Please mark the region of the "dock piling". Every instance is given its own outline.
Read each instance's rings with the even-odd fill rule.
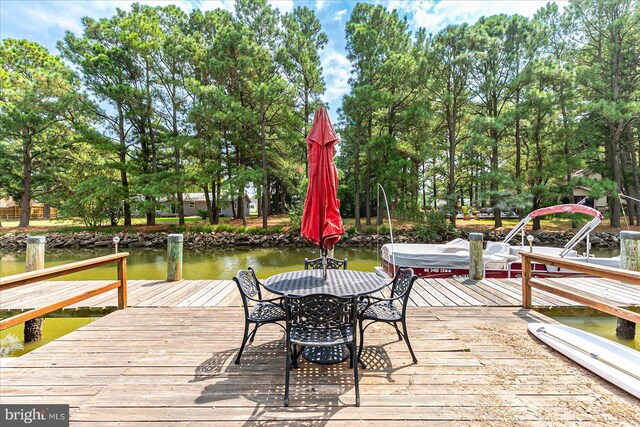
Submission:
[[[27,245],[26,254],[26,270],[27,272],[44,269],[45,251],[46,236],[28,236],[26,240]],[[38,341],[42,338],[42,330],[43,318],[37,318],[26,321],[24,324],[24,343]]]
[[[483,279],[484,274],[483,265],[483,233],[470,233],[469,236],[470,249],[469,252],[469,277],[474,280],[479,280]]]
[[[183,242],[184,238],[183,234],[168,234],[167,257],[167,281],[177,281],[182,280],[183,248]]]
[[[620,268],[640,272],[640,232],[624,231],[620,231]],[[635,338],[636,328],[636,324],[626,319],[618,318],[616,328],[616,336],[625,339],[631,339]]]

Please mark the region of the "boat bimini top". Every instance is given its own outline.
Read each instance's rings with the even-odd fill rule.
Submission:
[[[602,214],[594,208],[578,204],[562,204],[538,209],[530,213],[517,224],[508,234],[502,242],[507,243],[515,237],[521,231],[521,245],[525,247],[525,226],[534,218],[556,213],[582,213],[594,217],[584,225],[564,247],[563,251],[561,252],[560,257],[564,257],[572,251],[582,240],[586,238],[586,250],[588,255],[590,249],[589,236],[592,231],[599,225],[603,218]]]

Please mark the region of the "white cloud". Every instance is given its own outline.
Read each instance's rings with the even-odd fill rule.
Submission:
[[[235,0],[202,0],[199,6],[195,7],[204,11],[218,9],[227,10],[225,11],[234,12],[235,10]]]
[[[436,32],[448,25],[464,23],[473,24],[482,16],[489,16],[497,14],[518,14],[528,17],[533,16],[537,10],[545,6],[548,0],[510,1],[501,1],[497,0],[489,1],[465,0],[443,0],[436,3],[432,1],[424,2],[413,2],[397,1],[381,2],[389,9],[395,9],[408,15],[411,25],[415,28],[424,27],[430,32]],[[563,0],[555,1],[561,9],[569,2]]]
[[[414,15],[413,22],[418,26],[428,28],[434,28],[439,29],[449,24],[457,22],[468,22],[477,20],[483,13],[486,5],[479,1],[466,1],[462,0],[453,2],[440,2],[433,6],[430,11],[423,9],[417,11]],[[474,15],[477,18],[473,19]]]
[[[321,64],[323,68],[323,75],[326,86],[326,91],[324,97],[334,113],[342,104],[342,97],[349,92],[350,88],[348,80],[350,76],[351,64],[345,55],[332,47],[328,46],[321,52],[320,56]]]
[[[27,20],[29,27],[46,28],[55,25],[61,27],[62,29],[77,32],[81,30],[82,26],[80,21],[81,15],[74,14],[75,11],[69,9],[68,13],[61,15],[41,7],[37,7],[35,4],[30,7],[25,7],[22,12]]]
[[[294,4],[293,0],[268,0],[269,4],[274,8],[275,8],[279,9],[282,14],[291,12],[294,8]]]
[[[2,17],[2,24],[3,30],[7,28],[29,29],[35,32],[40,32],[52,27],[56,27],[76,32],[82,31],[81,18],[87,16],[98,18],[113,15],[117,8],[128,10],[135,1],[129,0],[83,2],[66,0],[36,2],[24,1],[7,2],[3,4]],[[153,6],[166,6],[174,3],[185,11],[189,11],[194,8],[190,2],[173,2],[161,0],[139,0],[138,3]]]
[[[315,8],[319,11],[323,9],[326,4],[326,0],[316,0],[315,4]]]
[[[151,6],[165,6],[174,4],[188,13],[196,7],[205,10],[209,10],[218,8],[233,11],[235,0],[201,0],[182,1],[160,0],[111,0],[89,1],[58,0],[40,1],[6,1],[0,0],[0,33],[1,37],[23,38],[37,42],[48,48],[53,53],[57,53],[56,42],[62,39],[66,30],[78,33],[82,31],[81,17],[88,16],[97,19],[114,15],[117,8],[129,10],[132,4],[136,2]]]
[[[337,11],[334,15],[333,20],[336,21],[341,21],[343,17],[347,12],[349,10],[345,9],[344,9]]]

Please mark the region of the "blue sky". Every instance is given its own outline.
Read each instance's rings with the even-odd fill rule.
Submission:
[[[111,16],[116,8],[129,9],[134,0],[98,0],[92,1],[72,0],[0,0],[0,37],[24,38],[41,44],[57,54],[56,42],[62,39],[65,31],[81,32],[80,18],[86,16],[97,18]],[[330,41],[320,55],[327,89],[324,98],[330,109],[331,118],[335,122],[342,98],[349,90],[348,81],[350,69],[345,50],[345,25],[356,2],[340,0],[269,0],[271,4],[283,13],[290,12],[296,5],[305,5],[315,11]],[[437,1],[374,1],[386,5],[388,9],[396,9],[406,16],[413,30],[422,27],[433,33],[451,24],[476,22],[480,17],[501,13],[512,14],[517,13],[530,17],[548,1],[536,0],[504,1],[458,0]],[[204,10],[219,8],[233,10],[234,0],[193,0],[187,1],[141,0],[137,2],[154,6],[174,3],[187,11],[197,8]],[[559,1],[561,8],[567,2]]]

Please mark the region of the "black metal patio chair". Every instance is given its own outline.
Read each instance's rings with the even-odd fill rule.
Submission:
[[[347,270],[347,259],[341,260],[329,257],[327,257],[327,269],[342,269]],[[323,268],[322,263],[323,257],[310,260],[305,257],[305,270],[318,270]]]
[[[363,296],[359,305],[359,324],[360,342],[358,356],[360,357],[363,349],[364,339],[364,333],[367,327],[374,323],[381,322],[393,325],[396,330],[399,339],[405,341],[412,357],[413,363],[417,363],[408,335],[406,323],[406,311],[411,290],[414,283],[417,278],[411,268],[404,267],[400,267],[397,272],[395,277],[390,284],[391,289],[390,294],[390,298],[383,298],[371,296]],[[402,324],[402,333],[399,328],[398,323]],[[363,367],[367,365],[360,359]]]
[[[357,297],[340,297],[328,294],[312,294],[299,297],[287,296],[284,303],[286,312],[287,324],[286,331],[286,371],[284,405],[288,407],[289,399],[290,370],[297,365],[297,360],[306,346],[321,347],[331,347],[345,344],[349,348],[350,356],[350,368],[353,368],[356,400],[356,406],[360,406],[360,400],[358,378],[357,325],[358,320],[357,311]]]
[[[270,299],[263,299],[261,289],[262,285],[257,278],[253,269],[250,266],[248,270],[239,270],[233,279],[236,283],[241,294],[245,316],[245,325],[243,338],[241,346],[234,363],[238,365],[248,339],[252,343],[259,327],[268,324],[276,324],[286,330],[285,326],[278,322],[286,322],[286,316],[283,304],[283,298],[279,297]],[[253,331],[249,333],[250,324],[255,324]]]

